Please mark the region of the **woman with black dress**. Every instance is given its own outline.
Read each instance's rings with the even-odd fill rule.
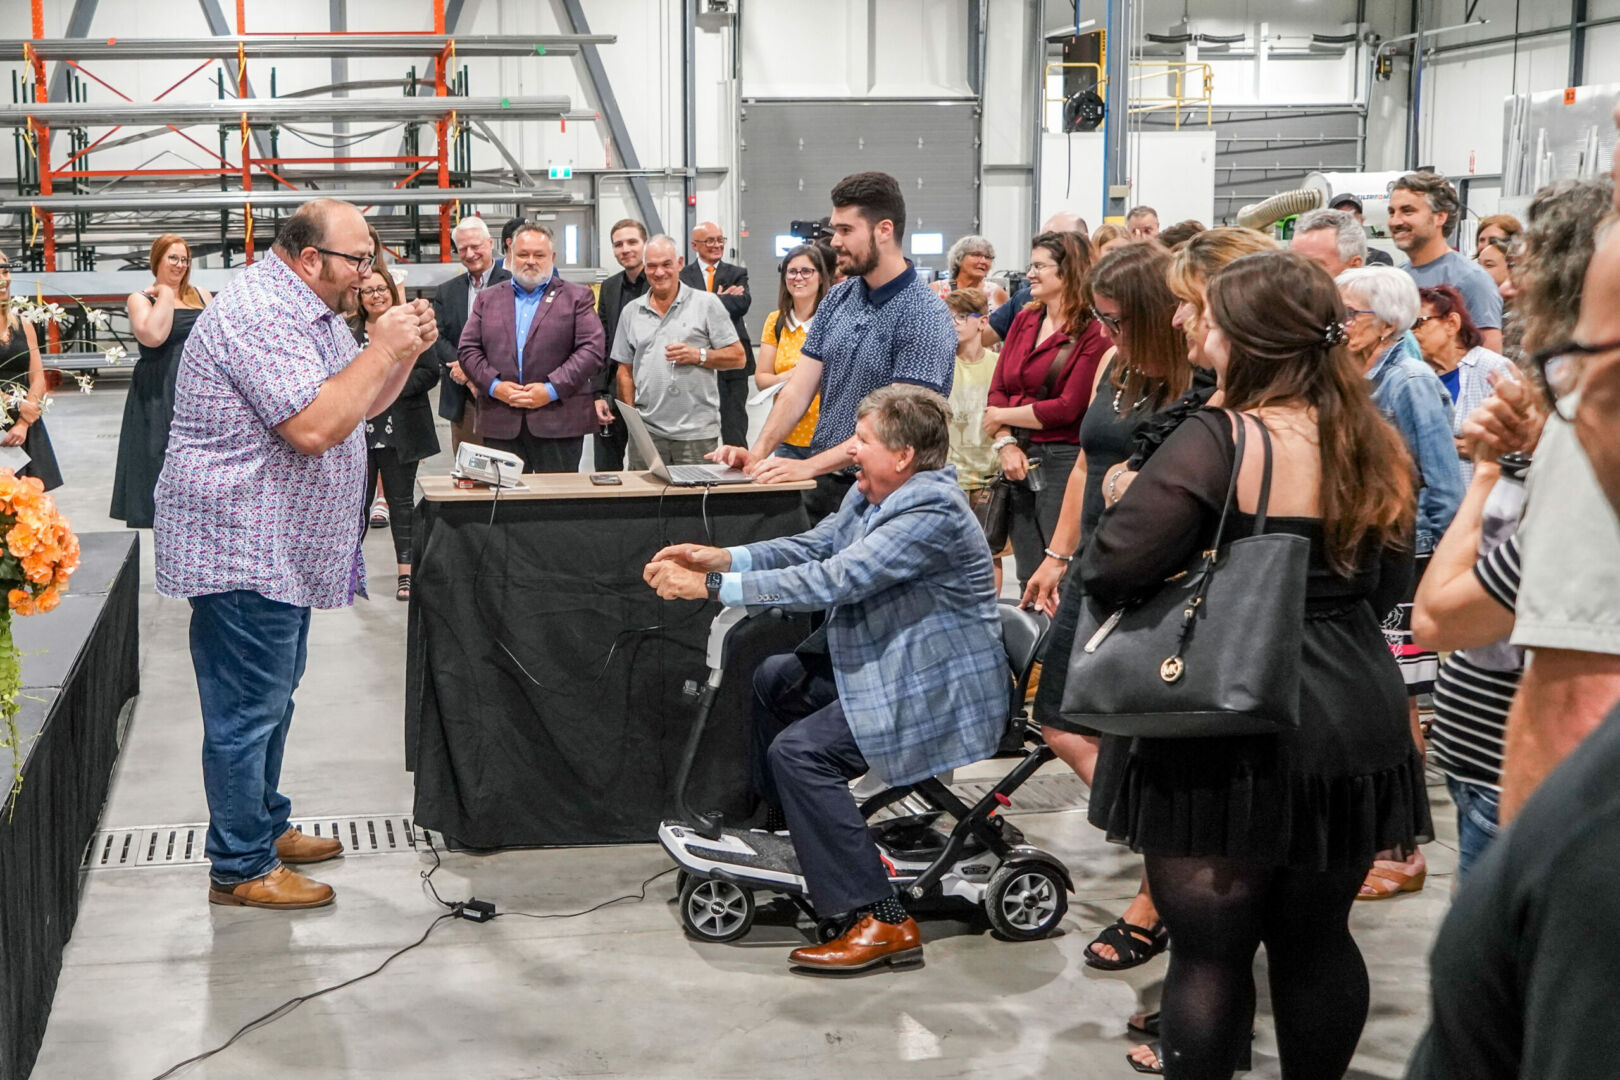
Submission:
[[[404,602],[410,598],[412,563],[411,530],[415,481],[419,462],[440,452],[428,394],[438,382],[438,369],[428,349],[418,357],[398,397],[384,412],[365,422],[368,457],[367,497],[378,488],[379,477],[389,510],[388,523],[396,552],[398,580],[396,598]],[[371,273],[362,281],[359,295],[361,310],[351,320],[351,328],[362,347],[368,342],[371,325],[391,308],[405,302],[402,293],[387,266],[386,256],[374,232],[372,239],[378,258]]]
[[[1265,943],[1282,1074],[1331,1080],[1345,1075],[1368,1011],[1368,978],[1347,915],[1376,852],[1425,840],[1432,832],[1420,759],[1408,733],[1404,685],[1382,638],[1381,618],[1410,580],[1415,506],[1411,461],[1397,434],[1381,418],[1344,346],[1346,312],[1332,281],[1319,266],[1295,254],[1273,253],[1240,258],[1215,277],[1209,288],[1211,327],[1205,346],[1220,379],[1225,404],[1249,425],[1251,447],[1264,424],[1275,447],[1269,525],[1311,540],[1300,691],[1300,727],[1283,735],[1197,739],[1103,738],[1088,816],[1112,839],[1144,855],[1154,898],[1175,942],[1164,989],[1160,1055],[1168,1077],[1230,1077],[1248,1047],[1254,998],[1252,967],[1258,945]],[[1127,498],[1103,514],[1079,567],[1085,593],[1109,608],[1151,593],[1212,540],[1234,464],[1234,415],[1206,409],[1188,418],[1145,465]],[[1263,456],[1255,452],[1242,462],[1230,539],[1252,534]]]
[[[116,463],[110,516],[133,528],[152,528],[155,510],[154,489],[165,460],[169,429],[173,416],[176,379],[184,345],[198,316],[212,297],[190,284],[191,253],[185,239],[175,234],[163,234],[152,243],[148,262],[154,281],[150,289],[128,296],[127,311],[140,350],[125,403]]]
[[[11,275],[9,257],[0,252],[0,407],[8,421],[0,440],[0,446],[21,448],[29,457],[29,463],[15,471],[18,476],[31,476],[40,480],[47,492],[62,485],[62,479],[42,415],[47,393],[46,378],[35,329],[12,309],[10,289]]]

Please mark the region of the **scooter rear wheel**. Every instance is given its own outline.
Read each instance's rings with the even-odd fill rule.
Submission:
[[[680,911],[683,926],[688,935],[698,940],[713,942],[730,942],[743,936],[750,930],[757,912],[752,890],[718,879],[689,878],[681,890]]]

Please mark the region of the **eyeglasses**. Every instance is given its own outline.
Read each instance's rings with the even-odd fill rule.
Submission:
[[[179,266],[189,265],[192,260],[189,256],[177,255],[166,255],[163,260],[170,265]]]
[[[375,263],[376,256],[372,254],[362,256],[350,254],[312,246],[312,248],[322,255],[340,258],[351,262],[356,268],[360,276],[364,276],[369,273]]]
[[[697,244],[706,246],[725,243],[727,238],[721,234],[721,236],[702,238],[695,241]]]
[[[1539,376],[1550,403],[1556,407],[1561,399],[1576,387],[1585,359],[1620,349],[1620,339],[1596,345],[1587,345],[1571,341],[1561,343],[1539,351],[1531,359],[1532,366]]]
[[[1437,315],[1421,315],[1412,323],[1411,330],[1415,331],[1420,327],[1432,320],[1439,318]]]
[[[375,286],[361,289],[358,294],[363,298],[367,298],[380,296],[389,297],[391,292],[387,286]]]
[[[1093,305],[1090,310],[1093,317],[1102,323],[1111,334],[1118,334],[1122,328],[1122,320],[1117,317],[1103,314]]]
[[[784,271],[784,276],[788,278],[807,278],[817,276],[817,271],[812,268],[792,268]]]
[[[968,313],[952,312],[951,316],[954,323],[959,325],[968,322],[969,320],[983,318],[981,314],[973,312]]]
[[[1031,277],[1036,276],[1048,270],[1055,270],[1058,264],[1052,263],[1039,263],[1033,262],[1026,267],[1026,275]]]
[[[11,267],[7,264],[0,264],[0,277],[9,277],[11,274]]]

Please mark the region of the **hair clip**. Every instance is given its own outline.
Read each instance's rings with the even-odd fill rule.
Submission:
[[[1322,340],[1323,345],[1330,348],[1344,344],[1347,339],[1347,333],[1342,323],[1335,321],[1329,323],[1324,329]]]

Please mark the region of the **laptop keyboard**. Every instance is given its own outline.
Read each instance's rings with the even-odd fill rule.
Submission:
[[[673,465],[666,467],[672,481],[687,483],[697,483],[739,480],[746,478],[744,473],[740,470],[718,465]]]

